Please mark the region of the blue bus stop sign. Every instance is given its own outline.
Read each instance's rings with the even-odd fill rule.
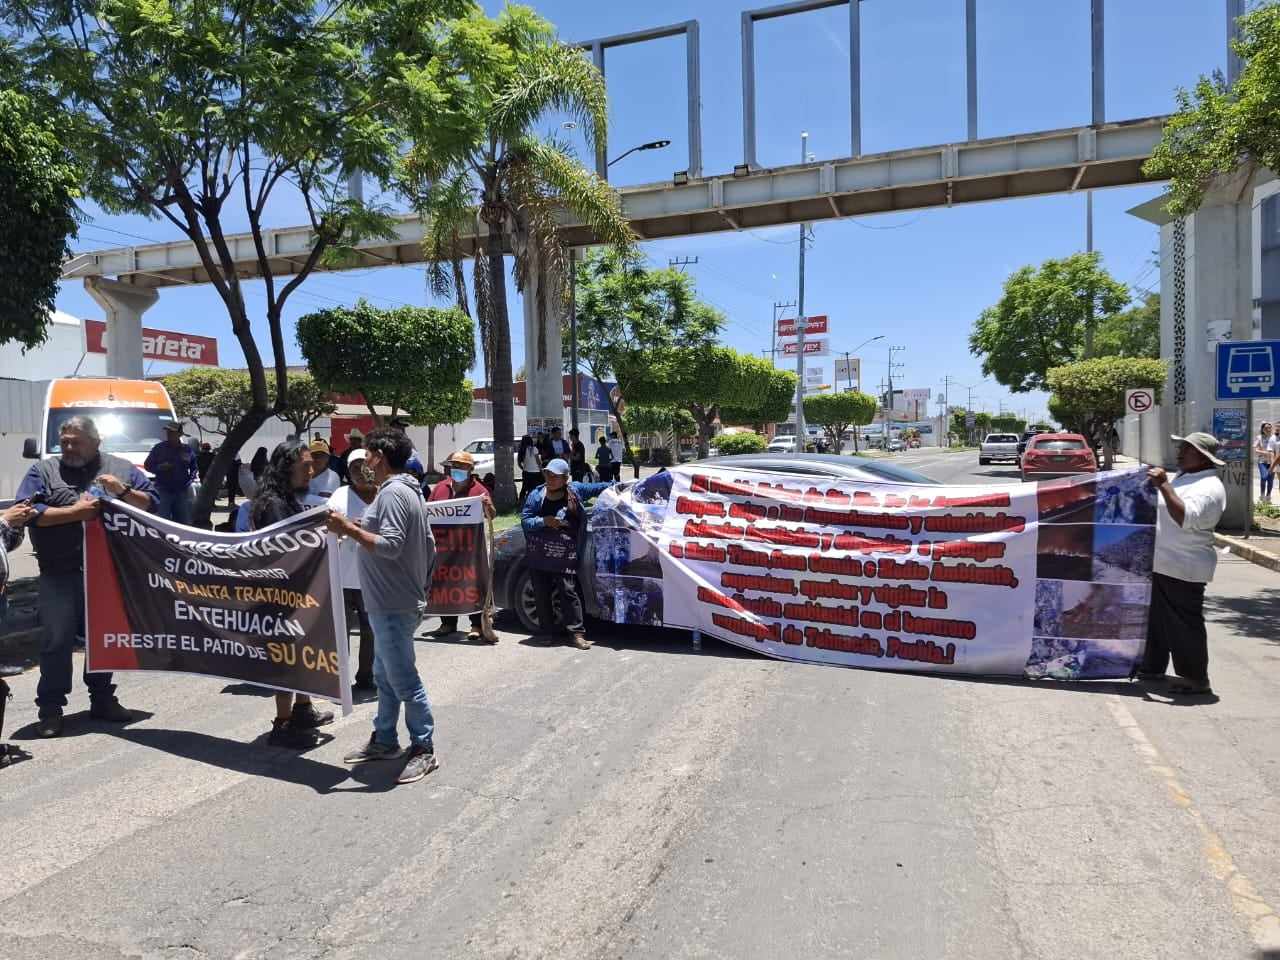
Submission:
[[[1273,399],[1280,398],[1280,340],[1251,340],[1217,343],[1216,400]]]

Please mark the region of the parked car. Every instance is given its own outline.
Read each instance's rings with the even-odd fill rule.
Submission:
[[[908,469],[883,461],[830,454],[765,453],[710,458],[696,463],[738,470],[788,474],[823,479],[878,481],[906,484],[937,484],[935,480]],[[524,560],[525,538],[521,527],[517,525],[498,534],[494,541],[494,600],[498,607],[513,610],[524,628],[532,632],[539,631],[530,572]],[[590,509],[588,505],[588,518],[579,547],[578,578],[585,614],[597,618],[603,617],[594,584],[595,556],[591,532]],[[689,470],[689,464],[674,469]]]
[[[978,461],[980,465],[987,465],[997,460],[1018,462],[1020,457],[1019,446],[1019,439],[1016,434],[1002,433],[992,433],[987,435],[980,445]]]
[[[1086,473],[1094,473],[1097,469],[1094,454],[1087,441],[1082,435],[1075,433],[1047,433],[1037,435],[1028,440],[1026,449],[1021,458],[1021,479],[1025,482]]]
[[[766,449],[767,453],[791,453],[795,451],[796,442],[794,436],[785,436],[783,437],[777,437],[769,443]]]
[[[887,450],[890,452],[902,452],[905,448],[904,442],[900,438],[894,437],[888,441]]]

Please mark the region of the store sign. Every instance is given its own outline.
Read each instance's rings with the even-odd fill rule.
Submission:
[[[829,352],[829,341],[825,338],[817,338],[815,339],[806,339],[804,346],[804,356],[809,357],[827,356]],[[799,340],[783,343],[782,350],[784,356],[796,357],[798,350]]]
[[[178,363],[218,366],[217,339],[178,332],[143,327],[142,352],[144,360],[157,360]],[[86,319],[84,323],[85,339],[85,350],[89,353],[104,354],[108,352],[105,339],[106,321]]]
[[[824,334],[828,333],[828,318],[824,315],[808,317],[806,323],[806,336]],[[797,322],[796,318],[783,318],[778,321],[777,330],[778,336],[782,338],[794,337],[798,336]]]

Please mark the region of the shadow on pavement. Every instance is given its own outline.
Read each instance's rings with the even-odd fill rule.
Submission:
[[[64,714],[64,725],[62,734],[56,739],[67,739],[92,734],[118,734],[133,724],[148,720],[155,716],[153,712],[132,709],[133,719],[129,724],[118,724],[91,719],[88,709],[69,714]],[[38,736],[37,731],[39,721],[35,720],[15,730],[10,736],[11,739],[27,741],[44,739]]]
[[[126,729],[116,732],[117,738],[179,757],[246,774],[271,778],[310,787],[318,793],[330,793],[339,783],[350,778],[348,769],[312,760],[299,752],[267,745],[265,741],[266,734],[251,742],[243,742],[194,731],[159,729]],[[318,747],[332,741],[332,736],[322,735]]]
[[[1275,630],[1280,614],[1280,589],[1268,588],[1256,592],[1247,597],[1238,597],[1207,595],[1204,602],[1206,619],[1222,625],[1238,633],[1262,639],[1273,644],[1280,644],[1280,638]]]
[[[225,686],[219,693],[241,696],[251,696],[261,698],[269,698],[274,696],[277,691],[268,688],[247,683],[233,683]]]

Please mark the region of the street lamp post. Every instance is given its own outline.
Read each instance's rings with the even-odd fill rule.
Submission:
[[[606,164],[606,168],[610,167],[634,152],[651,150],[662,149],[670,145],[671,141],[667,138],[658,140],[638,145],[626,151]]]

